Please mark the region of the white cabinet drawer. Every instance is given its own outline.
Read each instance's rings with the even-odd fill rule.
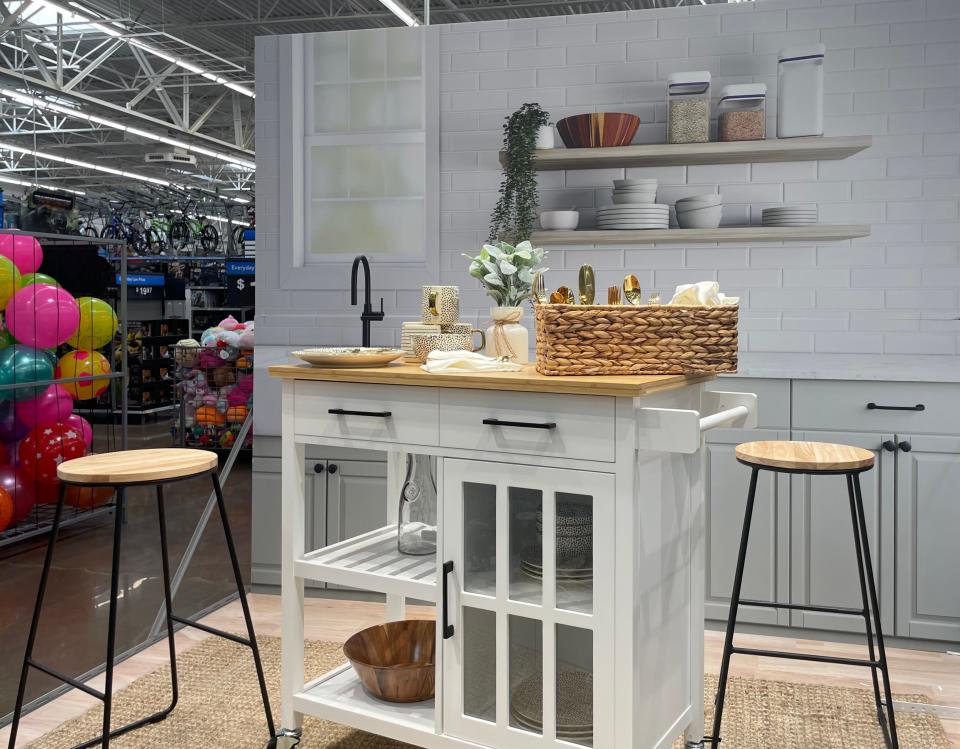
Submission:
[[[296,434],[303,435],[433,446],[438,444],[439,409],[437,391],[432,388],[401,386],[294,381],[295,403],[294,426]]]
[[[957,416],[960,412],[960,384],[939,383],[860,381],[795,380],[793,384],[793,429],[825,429],[849,431],[957,433]]]
[[[445,447],[613,462],[615,458],[615,403],[613,397],[563,395],[557,394],[445,389],[439,395],[442,418],[440,424],[440,444]]]

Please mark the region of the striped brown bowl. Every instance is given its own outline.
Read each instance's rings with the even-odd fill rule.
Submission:
[[[367,628],[351,636],[343,646],[344,653],[352,665],[366,690],[375,698],[386,701],[400,703],[417,702],[433,698],[435,687],[435,653],[436,626],[435,621],[401,620]]]
[[[634,114],[610,112],[601,112],[576,115],[561,119],[556,124],[558,132],[567,148],[583,148],[612,147],[629,145],[633,139],[640,124],[640,118]]]

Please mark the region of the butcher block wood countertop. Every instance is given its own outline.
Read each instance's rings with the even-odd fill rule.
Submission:
[[[532,364],[517,372],[429,373],[422,370],[419,364],[404,363],[375,368],[327,368],[289,364],[269,366],[270,376],[285,379],[452,388],[607,396],[636,397],[664,392],[715,379],[714,374],[678,375],[597,376],[547,376],[537,373]]]

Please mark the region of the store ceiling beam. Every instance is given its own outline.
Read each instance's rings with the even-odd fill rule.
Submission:
[[[147,76],[147,81],[133,98],[126,103],[127,109],[132,109],[153,92],[165,78],[180,68],[176,65],[171,63],[168,67],[154,76]]]
[[[183,120],[181,114],[178,112],[169,95],[161,86],[154,86],[153,92],[163,105],[172,122],[176,124],[178,128],[183,129]],[[135,48],[130,48],[134,56],[144,72],[149,77],[155,78],[157,75],[152,66],[141,51]]]
[[[64,84],[62,88],[65,91],[71,91],[82,81],[94,72],[122,46],[123,42],[117,41],[111,45],[86,67]]]
[[[0,26],[0,37],[18,23],[23,14],[31,9],[35,4],[34,0],[23,0],[17,10],[11,11],[7,6],[7,2],[0,2],[0,12],[4,17],[3,23]]]
[[[55,78],[50,72],[45,61],[40,56],[33,42],[27,38],[23,38],[22,43],[30,58],[34,63],[38,71],[47,83],[56,84]]]
[[[226,97],[227,93],[226,91],[220,93],[218,97],[214,100],[200,116],[196,118],[189,128],[190,132],[196,132],[217,109]],[[236,93],[233,93],[234,97],[238,97]]]

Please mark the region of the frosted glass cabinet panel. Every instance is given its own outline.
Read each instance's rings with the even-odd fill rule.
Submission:
[[[333,256],[361,253],[421,258],[425,255],[427,203],[426,107],[423,30],[403,28],[334,32],[312,35],[304,53],[310,58],[304,82],[304,146],[306,264],[325,262]]]
[[[595,664],[613,664],[614,506],[614,478],[611,474],[444,458],[443,560],[454,564],[443,585],[453,634],[443,642],[444,681],[454,687],[444,693],[444,732],[486,746],[614,746],[612,700],[595,693],[594,683],[611,684],[612,673],[595,672]],[[490,476],[489,480],[477,483],[476,476]]]

